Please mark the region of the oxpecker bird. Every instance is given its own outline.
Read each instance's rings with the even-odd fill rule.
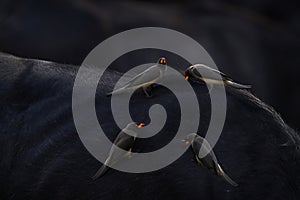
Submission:
[[[148,90],[152,84],[159,83],[159,82],[162,78],[167,68],[167,64],[166,59],[167,58],[161,57],[156,64],[148,68],[148,69],[137,75],[132,79],[120,88],[113,91],[107,94],[109,96],[113,94],[116,94],[124,92],[127,90],[134,90],[140,88],[142,88],[147,97],[151,97]]]
[[[218,161],[212,149],[212,148],[206,139],[194,133],[191,133],[182,141],[185,142],[185,145],[191,144],[191,147],[195,156],[195,158],[197,162],[200,166],[204,166],[210,170],[210,171],[226,180],[227,182],[233,186],[238,186],[238,184],[231,179],[224,171],[218,162]],[[199,155],[202,154],[200,155],[205,155],[204,157]],[[202,147],[201,153],[200,151],[201,147]]]
[[[117,136],[113,143],[113,145],[110,150],[109,155],[105,162],[96,173],[92,178],[94,180],[104,175],[107,170],[108,170],[110,166],[116,163],[123,158],[130,155],[132,147],[133,147],[137,134],[138,129],[143,127],[145,124],[143,123],[137,124],[133,122],[131,123],[130,123],[123,129],[121,131]],[[125,151],[120,151],[120,150],[116,148],[116,146],[124,150]],[[129,133],[131,134],[129,136],[128,132]]]
[[[185,74],[185,79],[187,80],[190,78],[194,78],[194,79],[203,81],[208,84],[211,85],[222,84],[230,86],[234,88],[241,89],[250,89],[251,87],[251,85],[247,85],[236,83],[228,76],[225,74],[215,69],[209,67],[203,64],[195,64],[186,69]],[[221,78],[221,80],[216,79],[216,74],[220,74]]]

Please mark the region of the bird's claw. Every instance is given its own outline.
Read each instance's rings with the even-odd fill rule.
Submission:
[[[154,95],[150,95],[149,92],[149,88],[152,89],[149,87],[147,88],[143,88],[143,90],[147,98],[150,98]]]

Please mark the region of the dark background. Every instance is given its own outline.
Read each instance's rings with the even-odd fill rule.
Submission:
[[[197,1],[193,0],[183,1],[139,1],[105,2],[85,0],[0,0],[0,51],[23,57],[44,59],[63,63],[79,65],[90,51],[103,40],[121,31],[133,28],[148,26],[156,26],[174,29],[189,35],[200,43],[210,54],[221,71],[225,72],[236,81],[253,85],[253,93],[276,109],[290,126],[294,128],[299,128],[300,94],[298,87],[300,83],[299,75],[300,23],[300,10],[295,1],[263,0],[209,0]]]

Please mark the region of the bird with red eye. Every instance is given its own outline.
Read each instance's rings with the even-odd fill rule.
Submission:
[[[234,181],[225,173],[218,160],[211,146],[206,139],[200,136],[195,133],[190,133],[192,134],[187,135],[185,139],[181,141],[186,145],[191,145],[195,158],[199,166],[203,166],[205,167],[214,174],[220,177],[221,177],[230,184],[235,187],[239,185]],[[204,154],[206,155],[203,157],[199,155]]]
[[[152,88],[153,84],[157,84],[161,81],[164,76],[164,75],[167,68],[166,62],[167,64],[166,58],[163,57],[158,60],[156,64],[153,65],[146,70],[142,72],[134,77],[120,88],[112,91],[106,95],[109,96],[113,94],[118,94],[131,90],[135,90],[139,88],[142,88],[147,97],[152,97],[149,93]]]
[[[139,123],[131,122],[123,129],[119,133],[114,141],[109,153],[108,157],[105,162],[98,170],[94,176],[91,178],[94,180],[104,175],[106,172],[110,167],[109,166],[116,164],[120,160],[127,157],[131,155],[131,151],[134,145],[138,132],[139,129],[145,126],[145,123]],[[116,146],[124,150],[125,151],[121,151],[115,147]]]
[[[250,89],[252,85],[246,85],[234,82],[231,78],[224,73],[212,68],[207,66],[208,65],[200,64],[195,64],[186,69],[185,74],[185,80],[203,81],[207,84],[210,89],[214,86],[212,85],[218,85],[222,84],[238,89]],[[216,79],[217,75],[221,76],[220,77],[220,80]]]

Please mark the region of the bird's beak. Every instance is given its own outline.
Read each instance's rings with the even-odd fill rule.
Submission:
[[[180,140],[184,143],[186,144],[184,145],[188,145],[189,143],[189,141],[185,139],[184,140]]]
[[[136,126],[139,128],[141,128],[145,126],[145,124],[143,123],[141,123]]]
[[[185,80],[188,80],[189,78],[189,76],[187,74],[185,77]]]

